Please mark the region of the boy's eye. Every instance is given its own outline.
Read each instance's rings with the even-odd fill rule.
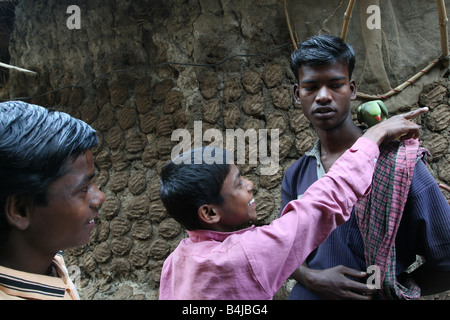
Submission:
[[[86,193],[88,192],[92,185],[93,184],[90,184],[84,187],[80,190],[81,192]]]
[[[302,88],[306,91],[310,91],[315,90],[316,87],[314,86],[305,86]]]

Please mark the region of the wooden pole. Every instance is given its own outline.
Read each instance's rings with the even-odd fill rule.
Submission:
[[[284,0],[284,7],[285,15],[289,31],[292,43],[296,51],[298,48],[298,46],[294,38],[293,32],[291,26],[289,16],[287,11],[287,7],[286,0]]]
[[[387,98],[396,94],[400,92],[405,88],[415,82],[423,75],[429,71],[437,64],[440,62],[440,58],[438,58],[434,60],[427,66],[412,77],[406,81],[390,91],[382,95],[370,95],[360,92],[357,93],[357,97],[370,100],[383,99]]]
[[[344,21],[343,28],[341,33],[341,37],[344,42],[346,39],[347,32],[349,23],[354,5],[355,4],[355,0],[350,0],[346,11],[344,15]]]
[[[37,72],[36,72],[21,68],[7,64],[3,63],[0,62],[0,67],[2,67],[19,71],[21,72],[30,73],[34,75],[37,75]]]
[[[445,0],[437,0],[437,4],[439,20],[440,33],[441,41],[442,56],[441,57],[443,65],[446,67],[449,65],[449,60],[448,53],[449,55],[448,40],[448,33],[447,29],[448,21],[445,5]]]

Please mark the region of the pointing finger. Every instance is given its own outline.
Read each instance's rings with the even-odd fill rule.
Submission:
[[[402,115],[405,119],[409,120],[414,118],[421,114],[426,113],[429,109],[428,107],[424,107],[406,113]]]

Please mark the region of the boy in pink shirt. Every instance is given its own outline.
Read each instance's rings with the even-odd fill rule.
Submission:
[[[387,120],[369,129],[350,149],[345,152],[324,177],[312,185],[300,200],[291,201],[283,211],[282,217],[265,226],[240,229],[241,225],[256,219],[256,205],[253,198],[253,183],[241,177],[238,168],[225,159],[220,165],[205,159],[207,154],[217,159],[215,152],[225,152],[220,149],[195,149],[166,164],[161,173],[161,198],[169,214],[187,229],[190,238],[184,239],[165,261],[162,271],[160,285],[160,299],[271,299],[290,275],[319,244],[324,241],[333,230],[348,219],[353,206],[357,200],[365,195],[369,190],[380,143],[400,136],[404,139],[418,136],[419,126],[407,120],[426,112],[426,107]],[[190,160],[188,164],[180,163],[181,159]]]

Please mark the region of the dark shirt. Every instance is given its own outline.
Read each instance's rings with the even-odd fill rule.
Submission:
[[[407,201],[396,238],[396,245],[397,259],[396,263],[398,275],[416,261],[416,255],[423,257],[428,268],[443,271],[450,271],[450,207],[433,177],[426,166],[422,161],[417,161]],[[358,270],[366,271],[367,267],[365,262],[363,241],[353,212],[351,218],[345,223],[332,232],[325,242],[309,255],[306,261],[309,268],[321,270],[341,265]],[[308,153],[295,162],[285,173],[282,185],[282,210],[289,201],[296,199],[305,192],[308,187],[318,179],[318,163],[314,154]],[[312,293],[297,282],[292,290],[289,299],[320,299],[320,297]],[[365,278],[357,281],[365,282]]]

